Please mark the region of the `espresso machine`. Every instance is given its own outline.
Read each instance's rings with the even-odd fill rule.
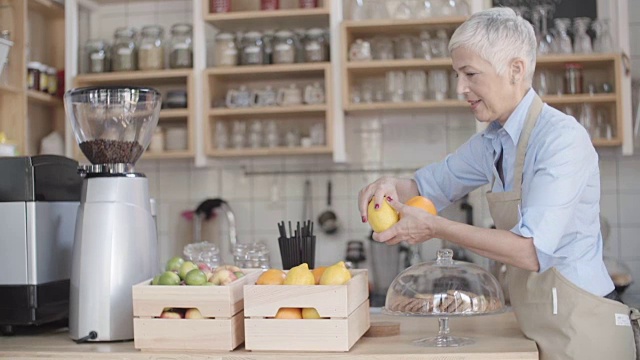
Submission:
[[[87,341],[112,341],[133,339],[132,286],[152,277],[158,271],[157,258],[157,233],[150,203],[148,180],[145,175],[134,170],[134,165],[148,146],[157,123],[161,106],[161,94],[154,89],[131,87],[94,87],[69,90],[64,97],[65,110],[81,150],[92,165],[81,165],[78,170],[83,177],[81,199],[77,217],[71,267],[69,328],[70,337],[78,342]]]
[[[53,155],[40,155],[29,157],[0,157],[0,250],[0,324],[2,333],[11,334],[16,326],[39,325],[67,318],[69,313],[69,281],[71,273],[71,254],[73,245],[76,216],[80,200],[82,180],[77,173],[78,163],[71,159]]]

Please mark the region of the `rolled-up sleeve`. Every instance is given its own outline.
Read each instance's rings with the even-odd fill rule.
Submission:
[[[583,197],[586,186],[600,186],[587,183],[591,174],[597,170],[597,155],[586,132],[582,127],[570,126],[558,129],[539,144],[534,159],[534,173],[529,182],[523,182],[523,197],[520,210],[520,221],[511,231],[523,237],[532,238],[537,252],[540,267],[539,272],[543,272],[564,260],[564,255],[558,255],[563,240],[577,235],[578,229],[573,228],[574,216],[580,216],[576,209],[580,201],[585,201]],[[593,206],[598,207],[598,199],[593,199]]]

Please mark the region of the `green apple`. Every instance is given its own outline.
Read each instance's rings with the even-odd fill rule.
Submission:
[[[239,278],[243,277],[246,275],[241,271],[235,271],[234,273],[238,279]]]
[[[157,274],[159,275],[156,275],[153,279],[151,283],[151,285],[158,285],[159,283],[159,279],[161,275],[162,274]]]
[[[184,261],[181,257],[174,257],[167,262],[165,270],[168,271],[179,271],[180,267],[183,265]]]
[[[199,269],[193,269],[187,273],[184,280],[186,285],[198,285],[196,286],[202,285],[207,282],[207,277],[205,273]]]
[[[170,285],[174,286],[180,284],[180,279],[178,275],[171,271],[167,271],[160,275],[158,282],[158,285]]]
[[[194,263],[190,261],[186,261],[181,265],[178,274],[183,281],[186,277],[187,273],[189,273],[191,270],[198,269],[198,266]]]

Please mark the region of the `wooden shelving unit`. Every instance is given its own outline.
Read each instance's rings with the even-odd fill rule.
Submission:
[[[37,61],[60,70],[65,68],[65,11],[61,5],[51,0],[8,0],[12,15],[11,19],[0,19],[10,32],[13,45],[9,53],[8,63],[3,70],[8,80],[6,84],[0,85],[0,131],[4,132],[8,140],[16,143],[19,155],[35,155],[40,153],[40,141],[54,130],[65,136],[65,117],[63,103],[60,99],[43,92],[27,90],[27,61]]]
[[[187,108],[168,108],[160,110],[159,121],[159,127],[187,126],[188,138],[187,142],[188,146],[186,150],[175,151],[151,152],[147,151],[143,154],[142,159],[168,159],[191,158],[195,157],[195,133],[194,118],[196,110],[194,104],[193,98],[195,90],[194,81],[194,73],[192,69],[164,69],[166,70],[142,71],[115,72],[92,74],[84,74],[76,76],[75,85],[79,87],[92,86],[115,86],[119,85],[140,86],[148,86],[159,90],[163,95],[168,91],[174,89],[183,89],[187,91]],[[75,150],[76,157],[81,158],[79,149],[76,145]]]
[[[270,156],[293,155],[307,155],[330,154],[333,150],[328,147],[310,147],[306,148],[302,147],[296,147],[292,148],[286,147],[277,147],[273,148],[258,148],[254,149],[250,148],[242,149],[230,149],[216,150],[212,152],[212,156],[221,157],[237,157],[260,156]]]
[[[281,106],[263,107],[235,108],[232,109],[228,108],[214,108],[209,111],[209,116],[220,117],[258,116],[265,115],[305,114],[306,113],[323,113],[327,111],[327,106],[324,104],[320,104],[316,105]]]
[[[469,108],[469,104],[465,101],[448,99],[448,100],[439,101],[433,100],[418,102],[387,102],[365,103],[356,104],[350,103],[345,104],[345,110],[351,113],[390,110],[411,110],[434,109],[444,109],[459,108],[457,109]]]

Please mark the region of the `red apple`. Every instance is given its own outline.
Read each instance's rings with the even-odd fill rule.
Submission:
[[[198,263],[197,265],[199,269],[206,273],[211,271],[211,268],[205,263]]]
[[[217,285],[227,285],[233,281],[237,279],[237,277],[231,270],[223,269],[218,270],[217,268],[217,270],[210,279],[209,282],[214,284]]]
[[[197,308],[189,308],[188,310],[187,308],[185,315],[185,319],[203,319],[204,317],[201,313]]]

